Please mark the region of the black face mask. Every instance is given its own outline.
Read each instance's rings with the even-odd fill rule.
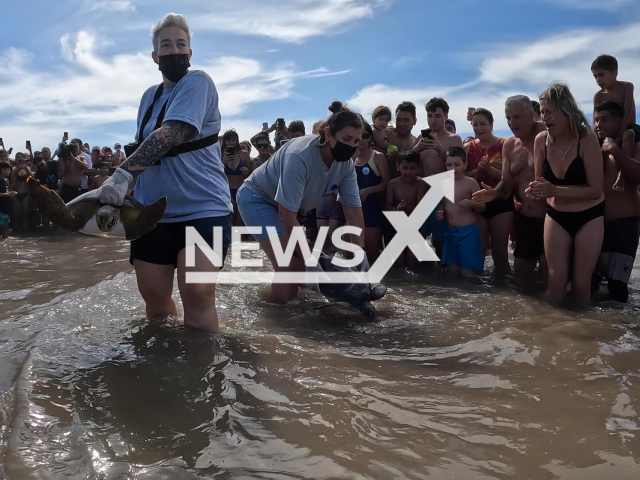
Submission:
[[[169,55],[159,56],[159,69],[166,78],[171,81],[177,83],[186,75],[190,66],[189,58],[189,54],[173,54]]]
[[[345,162],[350,160],[357,151],[357,147],[352,147],[346,144],[336,140],[336,146],[330,148],[331,153],[335,161],[340,162]]]

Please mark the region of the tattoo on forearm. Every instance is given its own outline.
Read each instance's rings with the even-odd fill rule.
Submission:
[[[155,131],[145,139],[133,155],[119,166],[133,174],[137,170],[131,171],[131,167],[148,167],[157,163],[170,149],[183,143],[196,133],[196,129],[192,125],[178,121],[168,121],[163,123],[162,127]]]

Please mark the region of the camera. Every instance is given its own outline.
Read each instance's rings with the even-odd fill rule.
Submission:
[[[123,147],[127,158],[131,156],[139,148],[140,144],[141,143],[135,142],[133,142],[128,144]]]
[[[64,142],[59,144],[58,157],[62,160],[67,160],[71,158],[71,155],[77,155],[77,145],[74,143],[68,143]]]

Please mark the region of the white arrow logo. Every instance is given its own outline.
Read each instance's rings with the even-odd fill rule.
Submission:
[[[186,272],[186,283],[254,284],[273,283],[299,284],[320,283],[380,283],[406,248],[410,249],[419,261],[436,261],[440,260],[420,232],[421,228],[438,205],[443,197],[454,202],[454,171],[448,171],[421,179],[432,187],[409,216],[403,212],[384,212],[397,233],[368,272],[364,274],[360,272],[309,272],[223,271],[218,273],[204,272]],[[214,252],[193,228],[187,227],[187,266],[195,266],[195,244],[215,263],[221,266],[220,252]],[[283,252],[281,244],[275,228],[268,228],[270,242]],[[245,250],[256,250],[259,244],[242,243],[238,248]],[[311,260],[314,264],[320,252],[315,250],[316,256],[304,250],[305,260]],[[240,233],[255,233],[236,228],[234,237],[240,238]],[[355,230],[351,233],[362,234],[360,230],[350,225],[340,228]],[[294,227],[300,230],[298,237],[305,238],[301,227]],[[336,232],[340,238],[342,233]],[[213,242],[221,245],[221,241]]]

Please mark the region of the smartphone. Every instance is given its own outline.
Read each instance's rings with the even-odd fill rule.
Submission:
[[[32,149],[31,148],[31,143],[30,141],[26,141],[26,147],[24,147],[28,150]]]
[[[433,140],[432,131],[431,129],[424,129],[420,131],[423,138]]]
[[[288,141],[289,143],[289,139],[282,139],[280,142],[280,146],[282,146],[286,144]]]
[[[4,139],[0,138],[0,145],[4,145],[3,140]]]
[[[235,148],[234,146],[230,146],[226,148],[226,152],[227,156],[231,156],[230,157],[235,155]]]
[[[68,132],[64,132],[63,141],[64,142],[66,142],[68,139]]]
[[[469,107],[468,110],[468,116],[472,116],[475,111],[475,108],[473,107]]]
[[[277,121],[278,129],[282,131],[283,130],[284,130],[286,126],[284,118],[278,118]]]
[[[269,126],[267,122],[263,122],[263,131],[265,131],[269,129]]]
[[[13,149],[13,147],[10,147],[8,151],[9,155],[12,153]]]

